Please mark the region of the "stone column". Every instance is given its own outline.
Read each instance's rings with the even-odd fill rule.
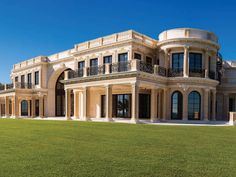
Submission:
[[[216,90],[213,90],[212,93],[212,115],[211,120],[215,121],[216,119]]]
[[[223,109],[224,111],[223,117],[225,117],[227,121],[229,117],[228,113],[229,115],[229,94],[228,93],[224,93],[224,105],[223,103],[224,107]]]
[[[17,107],[18,105],[19,114],[20,118],[22,115],[21,104],[22,100],[19,98],[18,99],[18,103]]]
[[[75,90],[74,91],[74,119],[79,119],[79,92]]]
[[[80,106],[82,106],[82,120],[87,121],[88,120],[87,109],[87,98],[88,92],[87,94],[88,90],[87,87],[84,87],[83,91],[82,92],[82,103],[84,103]]]
[[[19,107],[19,100],[17,96],[15,96],[14,99],[14,104],[15,114],[15,118],[18,118],[19,116],[19,110],[20,112]]]
[[[105,88],[106,96],[106,102],[105,100],[106,104],[106,120],[108,121],[112,121],[112,87],[111,85],[107,85]]]
[[[6,96],[5,99],[5,117],[9,117],[9,97]]]
[[[165,58],[165,67],[168,71],[169,65],[169,59],[168,50],[166,50],[168,49],[164,50],[164,55],[165,53],[164,58],[165,56],[164,60]]]
[[[27,100],[28,110],[28,117],[31,117],[31,107],[30,100]]]
[[[166,120],[167,118],[167,96],[168,92],[167,94],[168,90],[167,88],[164,88],[163,93],[163,118],[162,116],[163,120]]]
[[[157,120],[157,90],[158,89],[154,88],[152,89],[151,90],[151,122],[156,122]]]
[[[71,90],[70,89],[66,89],[65,92],[65,107],[66,111],[65,116],[67,120],[71,120]]]
[[[44,97],[43,96],[39,96],[39,117],[42,118],[44,117]]]
[[[139,87],[137,83],[133,83],[135,84],[132,84],[132,115],[131,122],[138,123],[139,119]]]
[[[160,121],[161,117],[162,113],[161,115],[162,111],[161,106],[162,104],[162,100],[161,102],[162,98],[161,100],[162,96],[162,92],[160,88],[158,91],[158,118]]]
[[[207,51],[206,50],[204,54],[205,68],[205,78],[209,78],[209,56]]]
[[[204,92],[204,104],[203,102],[204,106],[204,120],[207,121],[209,120],[209,89],[205,89]]]
[[[14,118],[15,118],[15,98],[13,96],[12,102],[12,106],[11,104],[12,108],[10,109],[12,109],[12,113],[11,117]]]
[[[184,64],[183,69],[183,73],[184,77],[189,77],[189,55],[188,48],[190,48],[186,46],[185,48],[184,46],[184,62],[183,66]]]
[[[187,91],[184,91],[183,98],[183,120],[186,121],[188,120],[188,96]]]
[[[33,95],[31,104],[31,106],[32,104],[31,109],[32,118],[35,118],[36,117],[35,106],[35,97]]]

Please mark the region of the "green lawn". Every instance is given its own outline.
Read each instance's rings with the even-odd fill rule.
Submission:
[[[203,177],[236,177],[236,127],[207,127],[185,126],[167,126],[145,125],[136,125],[112,123],[94,123],[90,122],[58,121],[15,120],[5,119],[0,119],[0,177],[22,177],[27,176],[34,177],[69,176],[67,177],[78,176],[111,177],[128,176],[132,177],[157,176],[163,177],[168,176],[173,177],[190,176]]]

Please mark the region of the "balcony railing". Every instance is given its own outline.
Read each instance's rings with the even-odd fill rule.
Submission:
[[[35,86],[31,83],[30,83],[16,82],[15,84],[15,88],[22,89],[33,89],[34,87]],[[13,85],[12,83],[12,87],[13,89]]]
[[[74,70],[76,71],[72,70],[68,71],[68,75],[69,79],[80,77],[83,77],[84,73],[84,68],[80,68],[82,69]]]
[[[113,73],[126,72],[132,71],[143,72],[164,77],[183,77],[183,68],[173,69],[167,69],[161,66],[148,64],[142,61],[133,59],[135,60],[130,60],[126,62],[121,62],[109,64],[106,64],[98,66],[79,69],[80,70],[70,71],[66,71],[69,73],[65,75],[65,80],[82,77],[101,75],[105,75]],[[203,69],[190,69],[189,72],[189,77],[205,77],[205,70]],[[213,72],[209,72],[209,76],[211,79],[215,79],[215,73]]]
[[[152,64],[149,64],[142,61],[140,61],[139,64],[139,71],[147,72],[148,73],[153,74],[154,72],[154,68]]]
[[[190,69],[189,72],[189,76],[192,77],[205,77],[205,70],[203,69]]]
[[[122,62],[114,63],[111,65],[111,69],[112,73],[115,72],[121,72],[130,71],[131,69],[131,62],[129,61],[125,62]]]
[[[168,77],[182,77],[183,75],[183,68],[179,68],[175,69],[172,68],[168,69]]]
[[[167,72],[166,68],[159,66],[158,67],[157,74],[161,76],[167,77],[165,76],[167,76]]]

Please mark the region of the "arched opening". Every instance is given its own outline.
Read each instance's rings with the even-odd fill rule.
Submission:
[[[171,101],[171,119],[176,120],[180,120],[182,119],[183,111],[183,97],[181,92],[177,91],[176,91],[172,94]]]
[[[21,116],[28,116],[28,106],[29,106],[27,101],[25,100],[24,99],[21,103]]]
[[[64,80],[64,71],[59,77],[57,80],[55,88],[55,100],[56,116],[59,117],[65,116],[65,95],[64,84],[60,82],[63,80]]]
[[[59,77],[58,77],[55,88],[55,112],[57,117],[64,117],[65,115],[66,110],[65,109],[65,91],[64,84],[60,81],[64,80],[64,73],[63,71]],[[74,113],[74,107],[73,90],[71,93],[71,115],[75,114]]]
[[[195,91],[193,91],[189,94],[188,99],[188,119],[191,120],[200,120],[200,116],[201,102],[201,94],[200,96],[199,92]]]

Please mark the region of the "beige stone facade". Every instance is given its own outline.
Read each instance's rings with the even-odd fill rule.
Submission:
[[[96,39],[75,45],[72,49],[50,56],[40,56],[14,65],[11,75],[12,84],[6,84],[0,88],[0,102],[1,106],[0,113],[1,117],[11,117],[15,118],[26,117],[65,117],[69,119],[91,120],[95,118],[110,121],[117,118],[124,118],[136,123],[141,119],[146,119],[152,122],[174,120],[184,121],[191,120],[209,121],[222,120],[229,121],[229,111],[235,111],[236,105],[235,83],[236,75],[234,63],[223,61],[219,53],[220,48],[217,37],[214,33],[202,30],[185,28],[163,31],[159,36],[159,41],[131,30]]]

